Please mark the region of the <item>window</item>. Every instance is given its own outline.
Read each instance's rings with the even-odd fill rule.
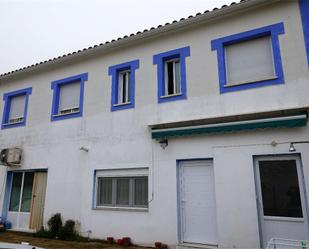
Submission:
[[[78,75],[71,77],[55,81],[52,82],[51,87],[53,90],[53,98],[51,119],[52,121],[82,116],[83,112],[83,104],[84,86],[84,82],[88,80],[88,73]]]
[[[220,93],[240,90],[276,84],[283,84],[284,80],[278,36],[284,33],[284,28],[283,23],[276,24],[249,31],[217,39],[212,41],[212,50],[217,50],[218,64],[219,73]]]
[[[96,208],[105,207],[142,208],[148,208],[148,178],[147,174],[148,170],[144,169],[131,169],[129,170],[102,170],[96,172],[96,189],[95,206]]]
[[[174,50],[163,53],[157,54],[153,56],[153,63],[157,65],[158,91],[158,103],[168,102],[171,101],[185,99],[187,98],[186,89],[186,71],[185,58],[190,56],[190,47],[186,47]]]
[[[118,83],[119,81],[118,90],[118,104],[129,104],[130,102],[130,70],[126,70],[119,72],[119,76]]]
[[[2,121],[2,129],[15,127],[20,126],[25,126],[26,122],[27,113],[28,101],[29,96],[32,92],[32,88],[26,88],[28,89],[24,89],[4,94],[3,99],[5,102]]]
[[[111,107],[111,111],[113,111],[125,109],[134,108],[135,104],[135,70],[139,68],[139,60],[132,61],[116,65],[109,67],[109,73],[112,77],[112,86]]]
[[[303,32],[305,47],[306,47],[307,61],[309,66],[309,1],[307,0],[300,0],[299,3],[300,10],[302,23]]]
[[[32,193],[34,174],[33,172],[14,172],[13,174],[13,178],[11,194],[10,198],[9,211],[18,212],[30,212],[31,203],[32,197]]]
[[[167,60],[165,63],[165,86],[164,84],[166,96],[181,94],[181,90],[180,73],[180,61],[178,57],[177,59]]]
[[[299,185],[296,162],[295,160],[277,160],[275,161],[260,161],[259,164],[263,205],[264,216],[274,216],[285,217],[302,218],[303,216],[301,202],[301,198],[300,194]]]

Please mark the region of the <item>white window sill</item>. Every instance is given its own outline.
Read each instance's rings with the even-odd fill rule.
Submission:
[[[4,126],[9,126],[17,124],[20,124],[24,122],[25,121],[21,121],[17,122],[14,122],[1,124]]]
[[[30,214],[30,210],[29,212],[21,211],[22,212],[16,211],[8,211],[9,213],[14,214]]]
[[[267,77],[263,78],[255,79],[250,80],[238,83],[233,83],[225,85],[224,86],[225,88],[237,86],[247,84],[253,83],[257,83],[262,81],[273,80],[278,79],[278,77],[276,76],[272,76],[274,77]]]
[[[266,220],[279,221],[283,221],[298,222],[304,222],[304,218],[287,217],[271,216],[264,216],[265,221]]]
[[[148,208],[131,207],[122,207],[106,206],[98,206],[93,208],[95,210],[103,210],[120,211],[126,211],[143,212],[148,212]]]
[[[73,112],[61,114],[57,114],[53,115],[53,117],[57,117],[70,115],[75,114],[81,112],[79,111],[75,111],[77,112]]]
[[[168,95],[162,96],[159,97],[161,98],[168,98],[176,96],[181,96],[182,94],[183,93],[179,93],[175,94]]]
[[[113,106],[115,107],[127,105],[132,103],[130,102],[126,102],[124,103],[114,104]]]

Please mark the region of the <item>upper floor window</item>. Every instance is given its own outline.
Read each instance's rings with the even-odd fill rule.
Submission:
[[[165,61],[165,80],[164,84],[166,96],[181,94],[181,90],[180,71],[180,59],[178,58],[174,59],[173,59]]]
[[[32,88],[25,88],[27,89],[23,89],[8,93],[4,93],[3,99],[5,102],[4,108],[3,112],[2,125],[1,124],[2,129],[15,127],[20,126],[25,126],[26,122],[27,113],[28,101],[29,96],[32,92]]]
[[[220,91],[221,93],[257,87],[268,85],[284,83],[284,78],[281,59],[278,35],[285,33],[283,23],[279,23],[268,26],[237,34],[217,39],[212,41],[212,49],[217,51],[219,73]]]
[[[114,111],[123,109],[134,108],[135,104],[135,70],[139,68],[139,60],[136,60],[128,62],[109,67],[109,73],[112,77],[112,86],[111,107],[111,111]]]
[[[88,80],[88,73],[82,74],[63,79],[52,82],[51,87],[54,91],[53,96],[52,110],[51,119],[53,121],[68,118],[78,117],[82,116],[83,112],[83,104],[84,86],[84,82]]]
[[[186,87],[186,71],[185,58],[190,56],[190,47],[186,47],[158,54],[153,56],[153,63],[157,65],[158,91],[158,103],[166,102],[176,100],[185,99],[187,98]]]

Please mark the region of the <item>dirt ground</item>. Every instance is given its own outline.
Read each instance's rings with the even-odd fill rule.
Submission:
[[[31,245],[41,247],[47,249],[104,249],[117,249],[126,248],[117,245],[113,245],[101,242],[80,242],[64,241],[52,239],[39,238],[33,237],[30,235],[22,233],[12,232],[0,232],[0,242],[14,243],[29,242]],[[142,247],[130,246],[131,247],[127,247],[127,249],[146,249]]]

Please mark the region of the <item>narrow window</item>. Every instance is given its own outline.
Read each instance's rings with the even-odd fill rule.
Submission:
[[[20,199],[22,182],[23,173],[14,173],[13,176],[13,180],[11,193],[10,200],[9,211],[13,211],[18,212],[19,210]]]
[[[143,206],[141,207],[147,206],[148,198],[148,182],[147,178],[136,178],[134,182],[134,205],[137,206]]]
[[[173,59],[175,60],[170,60],[165,62],[165,92],[169,95],[181,94],[181,90],[180,73],[180,60],[178,59]]]
[[[123,205],[127,206],[129,205],[130,183],[129,179],[123,179],[119,178],[121,179],[117,179],[117,192],[116,201],[116,205],[123,206]]]
[[[185,47],[158,54],[153,56],[153,63],[157,65],[158,94],[158,103],[167,102],[177,100],[182,100],[187,98],[186,87],[186,57],[190,56],[190,47]]]
[[[135,107],[135,72],[139,67],[139,60],[135,60],[112,66],[109,67],[109,73],[112,77],[112,86],[111,107],[111,111],[123,110],[133,108]]]
[[[30,212],[32,196],[33,182],[34,177],[34,173],[32,172],[25,172],[24,175],[23,190],[20,209],[21,212]]]
[[[112,205],[112,178],[99,178],[98,181],[97,195],[97,199],[98,205]]]
[[[127,71],[122,71],[119,73],[118,86],[118,104],[126,104],[130,103],[131,99],[130,101],[130,70],[125,70]]]

